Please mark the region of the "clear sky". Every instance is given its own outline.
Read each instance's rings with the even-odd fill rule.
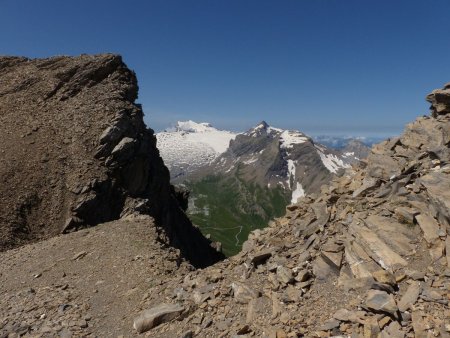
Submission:
[[[157,131],[179,120],[209,121],[219,128],[238,130],[246,129],[263,119],[276,127],[296,129],[313,134],[388,135],[399,133],[405,124],[420,115],[429,113],[424,97],[430,91],[450,81],[450,0],[272,0],[168,0],[148,1],[80,0],[74,1],[52,0],[0,0],[0,54],[39,57],[67,54],[114,52],[122,54],[126,63],[137,72],[140,88],[139,102],[144,106],[147,124]]]

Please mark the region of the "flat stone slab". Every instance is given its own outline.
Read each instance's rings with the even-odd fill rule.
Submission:
[[[426,241],[430,244],[431,244],[436,241],[439,237],[439,225],[436,220],[432,217],[426,214],[420,214],[416,216],[416,219],[418,223],[424,234],[424,237]]]
[[[357,243],[346,243],[345,248],[345,258],[347,262],[354,277],[359,279],[362,278],[372,278],[372,272],[377,270],[378,266]]]
[[[139,316],[134,319],[133,327],[138,333],[142,333],[147,331],[163,323],[168,322],[180,316],[183,311],[185,310],[184,307],[174,304],[161,304],[159,305],[147,310],[144,310]]]
[[[448,210],[450,210],[450,189],[447,188],[450,186],[450,175],[444,173],[438,172],[431,172],[424,176],[419,179],[421,183],[425,186],[430,196],[437,201],[438,201]]]
[[[418,311],[413,311],[411,314],[412,324],[414,332],[416,337],[427,337],[427,327],[425,321],[424,321],[422,312]]]
[[[350,311],[344,308],[342,308],[335,312],[334,316],[332,317],[340,321],[345,321],[355,323],[364,324],[365,311]]]
[[[363,180],[363,182],[362,186],[353,192],[353,198],[363,195],[373,190],[379,186],[380,184],[380,180],[375,178],[368,177]]]
[[[269,250],[263,250],[258,252],[254,254],[251,260],[252,263],[256,266],[263,264],[272,256],[272,250],[268,249]]]
[[[319,330],[327,331],[338,327],[340,326],[340,321],[336,319],[331,319],[329,320],[328,320],[319,327]]]
[[[318,280],[325,280],[327,279],[334,274],[335,275],[337,275],[339,271],[338,271],[334,265],[335,264],[330,264],[326,261],[322,258],[324,257],[319,256],[314,260],[313,265],[313,273]]]
[[[419,282],[414,281],[408,288],[405,293],[402,297],[398,304],[398,307],[401,312],[404,312],[409,309],[414,305],[418,298],[420,293],[421,287]]]
[[[336,252],[338,253],[332,252],[322,251],[321,255],[325,262],[331,266],[335,269],[339,270],[341,266],[342,262],[343,254],[342,252]]]
[[[246,304],[250,302],[253,299],[260,297],[261,293],[259,291],[252,288],[242,283],[238,282],[233,282],[231,286],[232,286],[234,297],[237,303]]]
[[[403,267],[408,265],[407,261],[401,257],[398,253],[394,251],[373,231],[367,227],[356,224],[356,222],[353,222],[350,227],[352,232],[358,240],[359,244],[362,246],[369,256],[370,256],[383,268],[388,271],[392,272],[399,267]]]
[[[396,207],[394,211],[397,218],[401,223],[413,224],[414,220],[414,217],[420,213],[417,209],[412,208],[408,207]]]
[[[294,280],[294,278],[292,270],[283,266],[278,266],[276,272],[277,278],[281,283],[286,284],[292,283]]]
[[[379,270],[377,271],[376,271],[372,274],[374,278],[377,282],[389,285],[394,286],[397,284],[395,278],[395,276],[389,272],[388,272],[384,270]]]
[[[398,309],[398,308],[393,296],[383,291],[375,290],[369,290],[365,303],[366,307],[374,311],[379,311],[386,312],[390,314],[395,315]]]
[[[436,302],[444,304],[448,304],[448,300],[444,298],[442,293],[437,289],[428,286],[424,286],[422,291],[421,294],[421,299],[422,299],[429,302]]]
[[[418,237],[410,230],[412,229],[403,224],[396,222],[393,218],[377,215],[370,215],[364,221],[369,228],[375,232],[377,236],[392,248],[393,250],[401,255],[410,255],[414,253],[415,246],[411,243]]]

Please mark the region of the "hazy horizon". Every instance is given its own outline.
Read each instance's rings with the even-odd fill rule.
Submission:
[[[403,128],[399,131],[391,127],[387,126],[384,131],[380,131],[368,130],[363,128],[351,130],[350,128],[347,132],[344,128],[339,128],[333,131],[331,128],[327,129],[313,128],[295,128],[291,126],[283,126],[271,123],[271,121],[263,120],[273,127],[289,130],[297,130],[313,137],[319,137],[324,136],[344,138],[355,138],[359,137],[364,138],[386,138],[401,135]],[[197,123],[210,123],[214,128],[238,133],[244,132],[258,125],[262,120],[255,120],[253,124],[243,124],[241,128],[236,128],[231,125],[227,128],[226,124],[221,124],[217,125],[207,120],[200,120],[196,121],[188,118],[186,119],[182,119],[169,123],[158,128],[153,127],[155,126],[148,126],[158,133],[174,127],[178,121],[186,121],[190,120]]]

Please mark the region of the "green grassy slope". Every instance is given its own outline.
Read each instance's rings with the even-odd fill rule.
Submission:
[[[265,227],[272,218],[281,216],[285,214],[285,207],[289,201],[289,197],[282,187],[271,188],[263,187],[251,182],[246,182],[235,176],[219,176],[209,176],[197,182],[187,182],[187,186],[190,191],[190,206],[187,212],[193,223],[199,226],[203,234],[210,234],[212,240],[221,242],[224,253],[228,256],[238,253],[249,232],[255,229]]]

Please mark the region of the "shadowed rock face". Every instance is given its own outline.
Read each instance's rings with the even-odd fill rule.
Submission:
[[[4,250],[29,242],[119,218],[130,213],[144,213],[152,215],[163,230],[160,235],[171,244],[181,249],[182,253],[196,266],[208,265],[221,257],[191,224],[180,208],[173,189],[169,182],[169,173],[159,155],[153,131],[144,125],[142,107],[134,102],[137,97],[138,88],[135,74],[126,67],[120,56],[108,54],[96,56],[60,57],[33,60],[16,57],[0,57],[0,199],[0,249]]]

